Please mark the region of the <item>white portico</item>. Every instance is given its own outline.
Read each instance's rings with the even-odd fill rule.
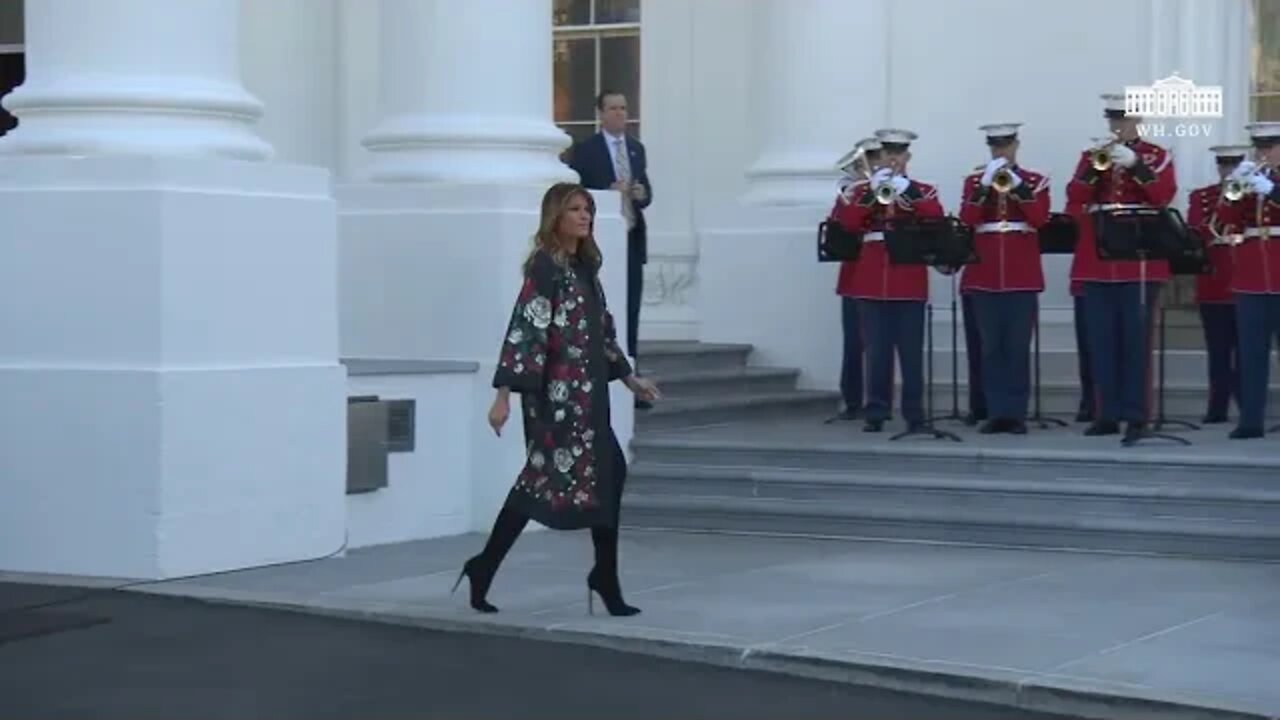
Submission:
[[[568,142],[552,109],[566,82],[553,62],[553,15],[584,0],[27,0],[24,38],[26,81],[3,101],[20,122],[0,142],[0,272],[4,273],[0,357],[0,470],[9,481],[0,515],[0,569],[157,577],[321,556],[358,543],[486,527],[520,460],[518,433],[495,439],[481,423],[497,348],[546,185],[573,176],[556,158]],[[1179,74],[1201,85],[1221,85],[1226,107],[1207,135],[1180,134],[1176,118],[1151,139],[1174,149],[1182,197],[1213,177],[1209,145],[1239,143],[1249,114],[1250,0],[1034,3],[993,0],[900,4],[833,0],[641,0],[639,10],[641,72],[632,106],[640,107],[654,190],[641,338],[752,342],[762,363],[799,367],[806,388],[835,388],[841,335],[834,267],[816,263],[815,231],[835,198],[835,160],[879,126],[916,131],[910,174],[937,186],[947,210],[956,211],[962,177],[987,156],[980,124],[1020,120],[1021,162],[1050,176],[1055,211],[1077,154],[1104,127],[1097,95]],[[479,371],[421,385],[419,425],[439,449],[421,453],[417,502],[431,503],[441,476],[462,476],[447,525],[396,525],[374,500],[343,497],[345,397],[350,391],[339,357],[428,359],[476,364]],[[1074,351],[1064,257],[1046,260],[1045,348]],[[620,324],[625,251],[616,194],[597,192],[607,285]],[[949,349],[949,281],[931,277],[939,355]],[[613,419],[625,445],[633,422],[620,388]],[[1099,17],[1116,42],[1097,53]],[[360,385],[395,394],[391,379]],[[988,42],[996,15],[1005,29]]]

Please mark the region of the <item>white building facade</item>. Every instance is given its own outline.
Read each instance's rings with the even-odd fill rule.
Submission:
[[[1280,1],[1260,0],[1034,3],[1005,0],[898,4],[847,0],[31,0],[0,0],[0,79],[20,86],[3,101],[18,123],[0,138],[0,262],[4,347],[0,349],[0,468],[8,484],[0,511],[0,570],[162,578],[322,556],[360,545],[487,528],[520,461],[518,429],[493,438],[482,422],[498,342],[546,185],[573,176],[557,158],[574,136],[594,132],[591,101],[603,86],[627,92],[655,183],[640,338],[752,342],[762,362],[800,367],[805,387],[835,388],[840,344],[834,267],[816,263],[815,231],[834,199],[834,160],[878,126],[917,131],[910,174],[936,184],[949,211],[957,208],[962,177],[986,157],[979,124],[1023,121],[1021,163],[1052,175],[1055,211],[1078,152],[1104,128],[1098,94],[1172,76],[1222,88],[1222,118],[1168,121],[1155,141],[1175,149],[1181,195],[1214,177],[1209,145],[1239,142],[1250,119],[1280,119]],[[414,358],[472,363],[474,370],[400,385],[419,400],[419,457],[394,470],[421,483],[407,494],[369,498],[343,494],[344,396],[400,381],[347,379],[342,358]],[[1065,260],[1049,259],[1043,309],[1046,345],[1072,343]],[[623,283],[623,224],[608,193],[599,193],[608,287]],[[615,402],[615,425],[624,444],[631,435],[630,403]],[[934,274],[931,293],[939,309],[950,305],[950,283]],[[948,343],[949,320],[938,314],[938,343]]]

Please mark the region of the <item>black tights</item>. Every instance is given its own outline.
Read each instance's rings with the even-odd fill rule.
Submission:
[[[486,570],[490,580],[527,525],[529,518],[504,506],[499,513],[484,548],[478,557],[480,563]],[[598,526],[590,528],[595,556],[595,571],[603,578],[612,578],[616,576],[618,565],[618,528]]]

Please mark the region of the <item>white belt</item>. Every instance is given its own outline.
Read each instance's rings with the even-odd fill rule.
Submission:
[[[863,242],[881,242],[885,239],[883,231],[874,231],[872,232],[868,232],[863,235]]]
[[[1234,246],[1239,245],[1242,240],[1242,236],[1238,234],[1231,234],[1213,238],[1210,245],[1215,247],[1220,246]]]
[[[976,226],[975,232],[980,233],[1026,232],[1032,229],[1027,223],[1020,221],[998,221],[996,222],[983,223]]]
[[[1243,231],[1244,237],[1280,237],[1280,226],[1269,226],[1257,228],[1248,228]]]
[[[1152,206],[1143,204],[1110,203],[1112,204],[1095,204],[1087,206],[1086,211],[1091,212],[1119,210],[1144,209],[1154,209]]]

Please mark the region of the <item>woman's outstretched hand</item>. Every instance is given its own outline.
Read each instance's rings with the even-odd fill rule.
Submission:
[[[651,402],[661,398],[661,393],[655,384],[650,379],[639,377],[633,374],[627,377],[624,383],[636,396],[642,400]]]
[[[488,413],[488,422],[495,434],[500,437],[502,428],[508,419],[510,411],[509,406],[509,394],[499,391],[496,395],[492,405]]]

